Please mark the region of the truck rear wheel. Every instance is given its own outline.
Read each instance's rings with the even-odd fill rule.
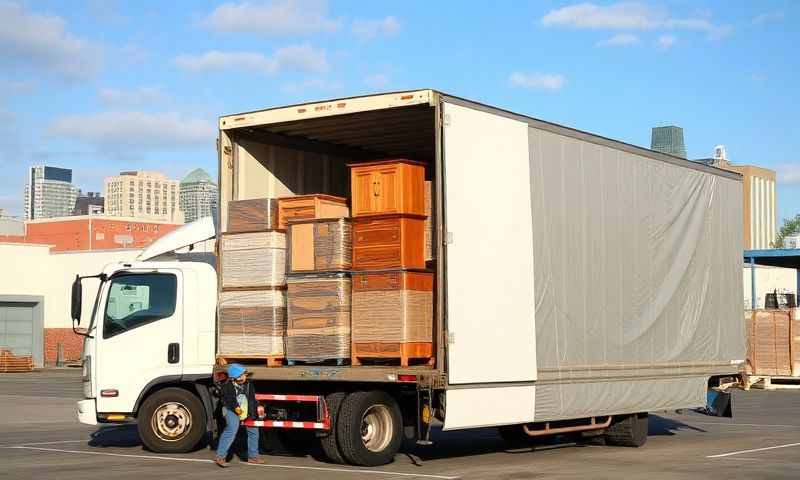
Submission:
[[[330,429],[327,435],[319,439],[320,443],[321,449],[327,459],[333,463],[340,464],[344,464],[345,460],[342,455],[340,450],[336,432],[337,432],[337,422],[339,418],[339,414],[341,407],[346,395],[344,392],[335,392],[326,396],[326,400],[330,421]]]
[[[633,447],[642,447],[646,442],[648,434],[648,413],[637,413],[637,414],[615,417],[610,426],[606,428],[604,435],[606,444],[614,446]]]
[[[186,390],[179,388],[165,388],[152,394],[143,402],[138,415],[138,432],[145,447],[153,452],[168,453],[186,453],[196,448],[203,438],[206,432],[206,415],[204,407],[199,398]]]
[[[402,438],[402,418],[399,406],[394,398],[385,392],[378,391],[352,393],[344,398],[336,425],[336,433],[340,451],[345,460],[354,465],[369,466],[377,466],[391,462],[401,446]]]

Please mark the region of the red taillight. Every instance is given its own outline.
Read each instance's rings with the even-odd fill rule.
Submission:
[[[101,397],[118,397],[119,393],[117,389],[105,389],[100,392]]]
[[[412,94],[408,94],[400,97],[401,100],[408,100],[413,98],[415,96]]]
[[[415,375],[401,374],[397,376],[397,382],[400,383],[416,383],[417,381],[417,376]]]

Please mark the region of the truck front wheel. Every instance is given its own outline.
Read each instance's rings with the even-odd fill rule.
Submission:
[[[399,406],[393,396],[381,391],[370,391],[368,392],[355,392],[345,397],[342,403],[336,423],[336,435],[342,456],[351,464],[365,466],[377,466],[391,462],[398,451],[402,441],[402,418]]]
[[[145,447],[153,452],[168,453],[186,453],[196,448],[206,433],[206,414],[202,403],[198,397],[184,389],[170,387],[157,391],[144,400],[139,411],[138,418],[138,429],[140,437]]]

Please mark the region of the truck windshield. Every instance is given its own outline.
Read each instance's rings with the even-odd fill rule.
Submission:
[[[133,329],[173,315],[175,311],[176,301],[177,280],[175,275],[159,273],[123,275],[112,279],[109,288],[103,327],[103,338],[109,338]]]

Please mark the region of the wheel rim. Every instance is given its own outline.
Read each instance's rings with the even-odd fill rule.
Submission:
[[[161,440],[174,442],[182,439],[190,430],[192,423],[192,416],[188,408],[182,404],[177,402],[172,402],[163,404],[156,409],[151,419],[152,429]]]
[[[391,441],[393,433],[393,423],[391,414],[387,406],[383,405],[373,405],[367,409],[362,417],[361,428],[361,434],[363,445],[369,450],[373,452],[380,452],[386,449]]]

